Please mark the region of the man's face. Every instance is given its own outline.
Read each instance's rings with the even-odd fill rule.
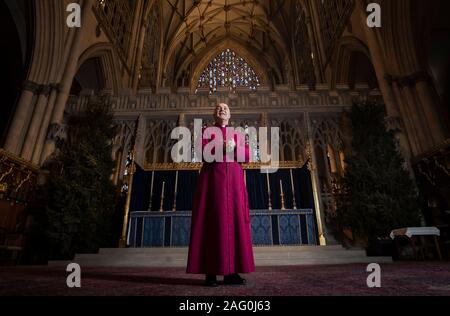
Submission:
[[[220,120],[225,121],[229,120],[231,116],[230,110],[227,104],[220,104],[216,107],[215,111],[214,116],[216,120]]]

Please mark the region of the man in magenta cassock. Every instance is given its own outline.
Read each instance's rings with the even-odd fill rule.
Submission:
[[[229,108],[226,104],[219,104],[214,111],[215,125],[222,134],[222,138],[218,138],[213,133],[207,138],[204,133],[202,144],[204,149],[211,142],[223,140],[223,162],[204,162],[200,175],[193,205],[190,243],[187,270],[191,274],[206,274],[206,286],[217,286],[217,275],[224,275],[224,285],[243,285],[247,282],[238,273],[250,273],[255,271],[250,225],[250,217],[247,191],[244,179],[244,173],[240,164],[242,155],[237,153],[245,153],[245,162],[249,162],[249,148],[243,136],[235,132],[231,135],[226,135],[229,121],[231,116]],[[230,157],[230,151],[232,158],[234,153],[234,159],[226,159],[226,156]]]

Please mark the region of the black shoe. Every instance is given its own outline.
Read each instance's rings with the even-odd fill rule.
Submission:
[[[240,274],[234,274],[230,275],[224,276],[224,284],[227,285],[246,285],[247,281],[243,278],[238,275]]]
[[[206,275],[205,284],[206,286],[211,287],[218,287],[219,285],[217,281],[217,279],[216,275]]]

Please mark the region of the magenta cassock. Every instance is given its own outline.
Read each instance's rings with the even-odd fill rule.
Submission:
[[[251,234],[248,196],[244,178],[244,172],[240,164],[235,159],[235,162],[222,162],[204,163],[200,174],[193,205],[189,253],[188,257],[187,274],[204,274],[227,275],[237,273],[250,273],[255,271]],[[235,134],[234,138],[237,146],[245,146],[245,160],[249,162],[249,149],[242,137]],[[223,137],[225,140],[226,128],[217,126],[221,129]],[[203,148],[210,140],[202,140]]]

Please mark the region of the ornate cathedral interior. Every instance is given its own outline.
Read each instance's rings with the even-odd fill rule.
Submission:
[[[202,120],[203,127],[214,124],[212,113],[218,104],[226,103],[232,112],[231,127],[279,129],[279,171],[270,174],[259,172],[264,168],[259,145],[251,152],[252,162],[243,165],[251,216],[251,230],[257,267],[386,262],[409,259],[421,270],[420,261],[449,259],[450,253],[450,68],[450,2],[446,0],[112,0],[0,0],[0,40],[4,57],[0,59],[2,95],[0,125],[0,266],[45,265],[56,267],[69,260],[88,266],[100,266],[117,257],[117,267],[185,267],[194,195],[203,162],[194,160],[177,164],[170,155],[176,142],[171,133],[177,126],[186,128],[194,134],[196,120]],[[419,237],[393,241],[389,234],[408,227],[435,229],[439,233]],[[5,269],[1,278],[20,278],[20,273]],[[370,25],[371,19],[380,21],[380,25]]]

